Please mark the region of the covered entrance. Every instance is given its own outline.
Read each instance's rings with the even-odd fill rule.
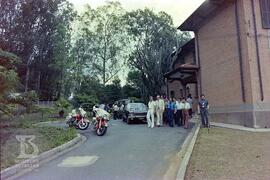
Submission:
[[[193,94],[193,96],[198,97],[198,89],[197,82],[198,76],[197,76],[199,68],[198,66],[190,64],[182,64],[182,65],[165,74],[164,77],[166,78],[167,92],[167,97],[180,98],[182,97],[175,97],[175,91],[179,91],[178,96],[186,97],[190,92],[196,92],[191,94]],[[182,87],[182,88],[177,85],[176,81],[179,81]],[[196,85],[191,87],[190,87],[187,85],[191,84]]]

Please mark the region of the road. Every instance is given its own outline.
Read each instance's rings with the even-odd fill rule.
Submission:
[[[127,180],[162,179],[167,170],[171,165],[171,163],[175,158],[176,153],[180,150],[181,145],[187,136],[190,129],[186,130],[180,127],[176,127],[172,128],[168,127],[163,127],[151,129],[145,124],[139,124],[139,123],[128,125],[119,120],[112,120],[106,135],[102,137],[96,136],[94,132],[87,130],[82,133],[87,139],[84,143],[77,148],[47,163],[43,164],[38,168],[18,178],[18,179],[23,180],[82,180],[86,179],[95,180]]]

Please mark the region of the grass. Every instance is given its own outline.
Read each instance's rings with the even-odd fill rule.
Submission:
[[[210,180],[241,179],[270,179],[270,133],[257,133],[220,128],[211,128],[209,134],[206,129],[201,129],[198,136],[190,162],[186,174],[186,180],[201,180],[206,179]]]
[[[41,119],[39,114],[32,114],[22,117],[8,120],[8,119],[0,121],[0,125],[1,129],[0,133],[1,141],[1,147],[0,151],[1,155],[1,170],[2,170],[17,163],[19,159],[17,158],[20,152],[20,142],[16,139],[16,135],[34,135],[35,137],[32,143],[36,144],[39,150],[39,154],[49,150],[71,140],[76,137],[76,130],[72,128],[68,129],[59,128],[55,127],[51,127],[43,126],[45,127],[34,126],[34,124],[45,121],[54,121],[59,119],[52,118],[47,116]],[[31,151],[31,149],[28,150]]]

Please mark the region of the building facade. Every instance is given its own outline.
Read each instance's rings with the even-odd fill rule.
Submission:
[[[196,77],[194,82],[196,91],[198,95],[205,94],[210,104],[210,117],[212,121],[234,124],[257,128],[270,128],[270,0],[207,0],[178,28],[183,31],[193,31],[195,35],[194,44],[194,49],[190,49],[190,52],[195,52],[195,60],[192,64],[198,68],[195,71]],[[172,72],[166,76],[168,83],[172,77]]]

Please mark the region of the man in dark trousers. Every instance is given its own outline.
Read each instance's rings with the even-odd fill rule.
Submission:
[[[204,127],[208,127],[209,123],[208,125],[209,122],[208,121],[208,116],[209,104],[207,100],[205,99],[205,95],[203,94],[202,93],[201,98],[198,104],[198,112],[200,113],[201,117],[202,124]]]

